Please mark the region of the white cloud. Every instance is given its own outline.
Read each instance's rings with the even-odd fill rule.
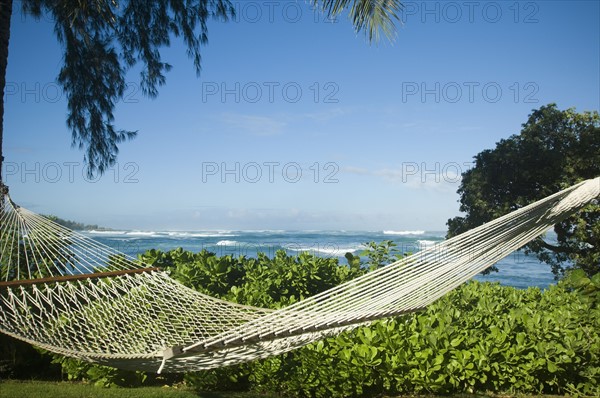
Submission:
[[[339,107],[333,109],[321,112],[307,113],[303,114],[303,117],[319,122],[323,122],[343,116],[349,113],[349,112]]]
[[[364,168],[349,166],[342,168],[341,171],[346,173],[364,176],[378,177],[392,184],[400,184],[414,190],[429,190],[439,192],[455,192],[461,181],[461,172],[463,171],[458,163],[452,162],[445,164],[437,163],[430,166],[410,162],[408,163],[403,163],[401,168],[386,168],[375,170],[371,170]]]
[[[287,125],[287,122],[282,121],[272,117],[227,113],[223,113],[221,119],[226,123],[240,131],[259,136],[269,136],[281,134]]]
[[[294,126],[307,120],[311,120],[317,123],[325,123],[350,113],[351,111],[338,107],[332,109],[320,112],[296,113],[291,114],[285,113],[278,114],[277,116],[266,116],[245,114],[233,113],[230,112],[219,115],[219,120],[224,123],[242,132],[257,136],[270,136],[283,134],[290,125]]]
[[[341,167],[340,171],[346,173],[350,174],[363,175],[368,175],[372,174],[371,171],[365,168],[356,167],[352,166]]]

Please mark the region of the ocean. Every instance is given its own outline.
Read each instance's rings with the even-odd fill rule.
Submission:
[[[240,231],[225,230],[215,231],[89,231],[84,234],[119,251],[135,257],[149,249],[170,250],[180,247],[186,250],[197,252],[205,249],[214,252],[220,256],[226,255],[255,257],[259,251],[271,257],[279,250],[283,250],[292,255],[305,252],[324,257],[338,258],[341,263],[346,263],[345,253],[349,252],[358,256],[365,248],[364,243],[373,241],[377,243],[388,240],[395,242],[399,251],[403,253],[414,253],[444,240],[445,232],[437,231],[329,231],[294,231],[272,230]],[[556,282],[548,264],[541,263],[535,257],[526,255],[521,251],[516,251],[496,264],[499,270],[488,275],[479,275],[474,278],[480,281],[500,282],[500,284],[519,288],[536,287],[545,288]]]

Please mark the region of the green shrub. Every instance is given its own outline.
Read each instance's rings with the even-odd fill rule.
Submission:
[[[39,379],[55,379],[60,376],[60,369],[56,366],[51,365],[51,358],[41,353],[29,344],[2,333],[0,333],[0,380],[5,379],[28,379],[32,378]]]
[[[206,294],[233,302],[268,308],[279,308],[328,289],[363,274],[365,270],[356,262],[351,265],[341,265],[336,258],[325,258],[301,252],[298,256],[290,256],[284,251],[277,251],[272,259],[260,252],[257,258],[250,258],[242,256],[236,258],[230,255],[219,257],[214,253],[204,250],[195,254],[179,248],[168,252],[151,250],[143,254],[140,259],[150,265],[164,268],[169,271],[171,277],[189,287]]]
[[[544,291],[534,288],[523,290],[486,283],[471,282],[450,293],[423,311],[392,319],[383,320],[320,341],[298,350],[276,357],[241,365],[187,374],[184,381],[198,390],[252,390],[292,396],[374,396],[384,394],[506,392],[600,395],[600,298],[598,277],[587,278],[575,273],[572,277]],[[179,249],[167,252],[151,250],[140,257],[147,263],[167,269],[173,278],[198,291],[238,303],[274,308],[287,305],[356,277],[397,257],[391,244],[369,244],[365,262],[359,256],[347,256],[348,264],[340,264],[337,259],[318,257],[305,253],[293,257],[278,251],[272,259],[262,254],[257,258],[218,256],[207,251],[192,253]],[[71,379],[86,379],[101,385],[137,385],[144,383],[144,376],[66,359],[56,359]]]
[[[394,319],[380,321],[314,344],[285,356],[252,364],[252,379],[255,388],[267,391],[282,390],[290,395],[307,396],[348,396],[388,394],[484,392],[489,391],[517,393],[599,394],[600,376],[600,314],[577,295],[560,286],[554,286],[543,292],[538,289],[519,290],[497,285],[472,282],[456,290],[421,312]]]

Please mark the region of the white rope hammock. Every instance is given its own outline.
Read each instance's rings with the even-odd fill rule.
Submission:
[[[171,279],[166,272],[145,264],[16,205],[6,195],[0,208],[0,331],[53,352],[122,368],[171,372],[206,369],[240,363],[283,353],[330,335],[376,320],[421,309],[511,253],[600,196],[600,177],[578,184],[460,235],[343,284],[279,310],[271,310],[239,305],[214,298],[190,289]]]

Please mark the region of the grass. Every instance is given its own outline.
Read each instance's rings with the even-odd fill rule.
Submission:
[[[44,398],[226,398],[270,398],[271,396],[254,393],[228,392],[208,392],[199,394],[192,390],[187,388],[159,387],[121,388],[111,388],[105,389],[82,383],[60,382],[22,381],[0,381],[0,398],[33,398],[37,397]]]
[[[67,382],[25,381],[9,380],[11,381],[0,381],[0,398],[32,398],[36,397],[51,398],[226,398],[275,398],[277,395],[269,395],[247,392],[208,392],[198,393],[190,389],[183,387],[178,388],[168,387],[113,388],[106,389],[83,383]],[[473,395],[460,394],[450,396],[454,398],[503,398],[510,397],[510,395]],[[548,395],[532,396],[526,395],[519,395],[515,397],[528,398],[536,397],[541,398],[565,398]],[[436,398],[431,395],[423,395],[422,398]]]

